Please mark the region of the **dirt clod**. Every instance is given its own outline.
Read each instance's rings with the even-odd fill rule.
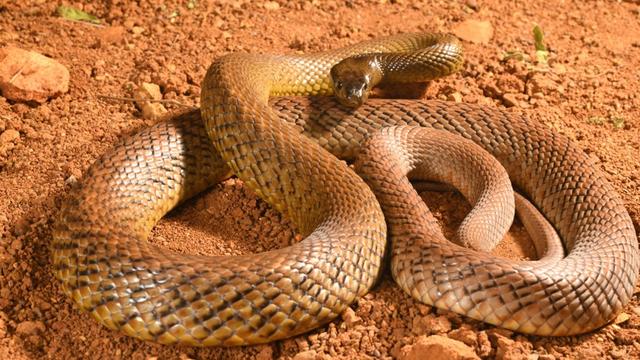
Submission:
[[[494,31],[493,27],[490,21],[483,21],[470,19],[455,25],[452,29],[452,32],[461,39],[478,44],[487,44],[492,39]]]
[[[401,352],[400,360],[417,360],[427,358],[435,360],[474,360],[479,358],[471,348],[459,341],[438,335],[428,336],[430,337],[423,336],[419,337],[413,345],[408,345],[403,348]]]
[[[44,332],[46,328],[43,322],[39,321],[25,321],[18,324],[16,328],[16,333],[23,336],[34,335]]]

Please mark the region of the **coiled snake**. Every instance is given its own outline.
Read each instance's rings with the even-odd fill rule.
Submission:
[[[370,289],[379,275],[386,242],[386,224],[378,201],[365,182],[337,157],[352,160],[366,136],[383,127],[405,125],[444,130],[476,142],[502,164],[512,180],[548,218],[563,240],[569,255],[557,261],[517,262],[460,247],[432,233],[400,227],[403,215],[387,215],[392,235],[406,238],[393,239],[392,266],[398,284],[417,299],[486,322],[524,333],[546,335],[570,335],[588,331],[608,323],[632,297],[639,266],[638,246],[632,223],[618,195],[590,159],[562,136],[522,116],[491,108],[435,101],[371,99],[354,110],[329,97],[287,97],[269,100],[276,95],[332,95],[331,67],[345,57],[363,53],[390,53],[384,72],[426,70],[429,77],[452,72],[461,62],[459,42],[446,35],[416,34],[372,40],[341,49],[308,55],[282,56],[231,54],[214,60],[202,85],[202,120],[197,111],[160,123],[124,140],[89,169],[81,186],[71,191],[54,229],[52,251],[55,274],[76,304],[106,326],[144,340],[197,345],[235,345],[267,342],[299,334],[328,322]],[[288,215],[306,238],[294,246],[266,253],[236,257],[209,257],[179,254],[150,244],[145,239],[156,221],[177,204],[227,176],[231,170],[266,201]],[[397,207],[419,212],[420,203],[414,199]],[[414,131],[401,127],[386,131],[401,137]],[[424,233],[434,239],[416,240],[414,235]],[[382,196],[400,197],[392,191],[382,190]]]

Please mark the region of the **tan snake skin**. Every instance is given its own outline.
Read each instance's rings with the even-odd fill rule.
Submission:
[[[503,165],[515,186],[524,192],[557,229],[569,254],[561,261],[516,262],[465,249],[439,239],[419,243],[393,239],[393,274],[403,289],[427,303],[520,332],[544,335],[567,335],[585,332],[606,324],[631,299],[639,267],[638,247],[631,220],[616,192],[588,157],[563,137],[525,117],[490,108],[434,101],[370,100],[354,111],[327,97],[283,98],[267,103],[272,95],[331,94],[328,69],[344,56],[364,52],[407,51],[428,47],[423,57],[436,73],[452,72],[459,64],[458,43],[446,37],[429,35],[401,35],[324,53],[302,56],[229,55],[214,61],[203,84],[202,110],[206,131],[216,145],[214,151],[196,112],[161,123],[124,140],[89,169],[81,187],[73,190],[54,228],[52,251],[55,273],[72,299],[105,325],[144,340],[195,345],[235,345],[268,342],[308,331],[333,319],[353,301],[368,291],[378,277],[386,240],[386,226],[378,202],[365,183],[331,153],[343,159],[352,159],[367,134],[389,125],[427,126],[460,135],[482,146]],[[151,245],[145,240],[154,223],[177,204],[230,174],[221,157],[258,194],[293,220],[306,238],[292,247],[255,255],[211,258],[177,253]],[[397,228],[390,217],[391,231]]]

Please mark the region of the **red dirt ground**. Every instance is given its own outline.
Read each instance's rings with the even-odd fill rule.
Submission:
[[[640,222],[640,12],[637,1],[528,1],[515,3],[499,1],[331,1],[269,2],[234,0],[224,1],[148,2],[106,1],[102,4],[66,3],[96,15],[107,23],[100,27],[68,21],[55,15],[56,2],[6,0],[0,4],[0,47],[12,45],[51,56],[69,68],[71,75],[70,92],[37,107],[0,99],[0,132],[17,129],[21,138],[0,148],[0,359],[42,358],[193,359],[289,358],[311,349],[321,358],[397,358],[403,346],[414,343],[419,335],[441,334],[467,343],[482,358],[525,359],[562,359],[640,358],[640,288],[618,322],[581,337],[543,338],[516,334],[419,304],[400,291],[387,274],[381,284],[352,306],[353,312],[309,334],[267,345],[231,349],[171,347],[137,341],[100,326],[87,314],[78,312],[62,293],[49,264],[52,219],[75,179],[80,179],[90,164],[120,138],[150,124],[130,102],[102,100],[97,95],[131,96],[131,89],[143,81],[160,84],[164,98],[198,107],[201,80],[212,58],[233,51],[288,53],[329,49],[388,34],[421,31],[448,31],[466,19],[489,20],[496,33],[486,45],[465,42],[466,64],[460,73],[429,85],[426,98],[454,99],[523,111],[573,140],[599,164],[624,200],[637,229]],[[289,223],[233,178],[173,211],[154,230],[153,241],[185,252],[203,254],[239,254],[281,247],[295,241],[295,232]],[[457,194],[425,194],[425,200],[451,232],[469,207]],[[547,71],[535,71],[527,61],[504,60],[505,52],[519,50],[535,59],[532,32],[535,23],[544,29],[551,54]],[[495,253],[513,257],[531,256],[526,236],[516,224],[506,242]]]

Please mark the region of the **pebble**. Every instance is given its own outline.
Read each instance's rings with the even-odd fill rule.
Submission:
[[[457,103],[461,103],[463,98],[461,93],[459,92],[456,92],[449,94],[447,98],[448,101],[453,101]]]
[[[489,337],[486,331],[482,331],[478,333],[477,338],[478,342],[477,351],[478,355],[484,358],[485,357],[489,356],[492,350],[491,341],[490,343]]]
[[[630,319],[630,315],[624,312],[621,312],[616,318],[614,321],[614,324],[620,324],[625,322],[629,320]]]
[[[487,44],[493,36],[494,30],[490,21],[483,21],[470,19],[454,25],[452,32],[459,38],[463,40],[478,44]]]
[[[293,358],[293,360],[315,360],[318,356],[318,355],[315,350],[307,350],[309,351],[305,351],[297,353]]]
[[[534,74],[527,82],[526,86],[527,90],[527,94],[531,95],[537,93],[541,93],[547,95],[554,92],[558,92],[558,85],[556,82],[542,74]]]
[[[135,35],[140,35],[145,32],[145,28],[143,27],[138,26],[134,26],[131,28],[131,32]]]
[[[5,47],[0,50],[0,91],[4,97],[11,100],[24,102],[33,101],[41,103],[45,102],[49,98],[68,92],[69,80],[69,72],[67,68],[55,60],[33,51],[29,51],[14,47]]]
[[[497,334],[495,334],[497,346],[496,355],[496,360],[515,360],[526,359],[531,352],[526,346],[526,343],[521,342],[513,340],[507,337]]]
[[[475,332],[468,328],[462,327],[452,331],[447,334],[452,339],[460,341],[471,347],[476,347],[478,344],[477,336]]]
[[[160,87],[156,84],[150,83],[143,83],[134,91],[133,96],[136,100],[136,104],[141,111],[144,119],[157,119],[166,113],[167,113],[167,110],[161,103],[145,101],[150,99],[154,100],[158,100],[162,99],[162,95],[160,91]]]
[[[274,11],[279,9],[280,7],[279,3],[274,1],[268,1],[264,3],[263,6],[266,10]]]
[[[105,44],[120,44],[124,42],[126,30],[124,26],[109,26],[96,31],[96,36],[100,43]]]
[[[513,107],[518,105],[519,103],[518,99],[516,98],[517,94],[511,93],[502,94],[503,104],[508,107]]]
[[[463,360],[480,359],[470,347],[459,341],[438,335],[428,336],[420,336],[413,345],[404,346],[401,350],[399,360],[417,360],[421,359],[442,360]]]
[[[437,316],[430,314],[423,317],[414,318],[412,325],[412,331],[416,334],[420,335],[425,334],[441,334],[446,333],[450,331],[452,327],[451,323],[447,317],[443,316]]]
[[[611,351],[610,354],[613,359],[619,359],[623,358],[628,355],[624,349],[617,349]]]
[[[0,146],[2,146],[6,144],[13,143],[20,138],[20,134],[17,130],[11,129],[7,129],[9,130],[6,130],[0,134]]]
[[[356,315],[354,310],[348,307],[342,312],[341,317],[346,325],[350,327],[363,321],[362,320],[359,316]]]
[[[64,185],[72,186],[76,185],[78,182],[78,177],[77,179],[74,175],[70,175],[70,176],[66,178],[64,182],[66,184]]]
[[[16,328],[16,333],[20,335],[26,336],[31,335],[35,335],[45,331],[46,328],[43,322],[39,321],[25,321],[18,324]]]
[[[470,8],[475,11],[478,11],[480,7],[479,6],[477,1],[475,0],[466,0],[465,2],[466,6]]]

